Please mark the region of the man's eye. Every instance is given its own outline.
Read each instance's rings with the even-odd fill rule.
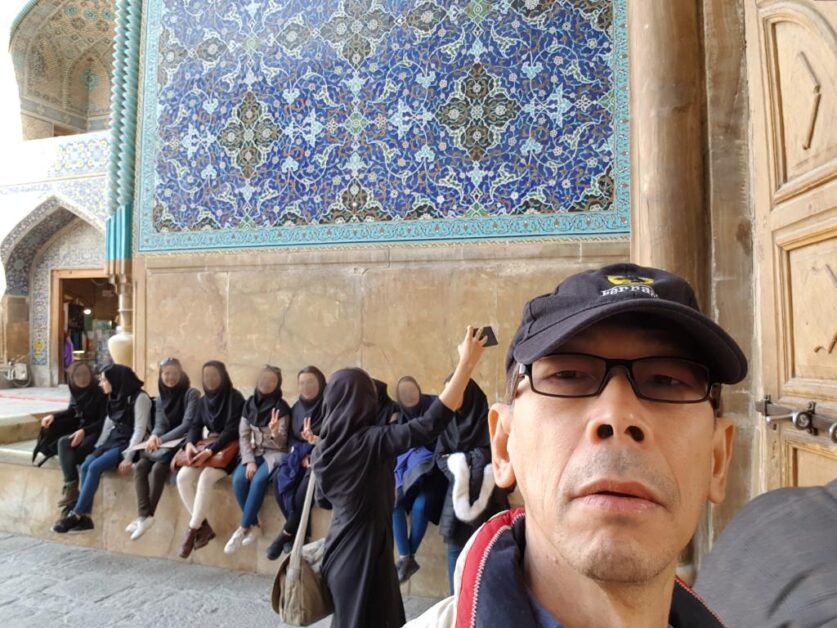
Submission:
[[[562,370],[564,371],[559,371],[552,375],[552,378],[557,379],[569,380],[581,378],[584,375],[580,372],[575,370]]]
[[[652,377],[652,382],[657,385],[664,386],[669,386],[674,387],[678,386],[683,385],[682,381],[670,376],[664,375],[656,375]]]

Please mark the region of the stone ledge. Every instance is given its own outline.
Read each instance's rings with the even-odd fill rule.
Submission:
[[[156,513],[155,524],[139,541],[131,541],[123,530],[136,516],[136,498],[133,480],[113,472],[104,473],[95,501],[92,515],[96,528],[90,533],[75,535],[60,535],[51,532],[51,527],[60,514],[56,505],[61,496],[63,481],[56,456],[40,468],[31,465],[31,452],[34,440],[0,446],[0,531],[42,538],[67,544],[98,548],[113,552],[219,567],[232,570],[274,575],[278,563],[266,560],[264,552],[285,523],[271,492],[267,496],[260,515],[264,534],[254,545],[243,547],[233,556],[225,555],[222,548],[239,523],[240,510],[235,500],[229,479],[224,479],[214,487],[213,496],[215,501],[210,521],[217,534],[216,539],[184,561],[176,555],[188,523],[188,516],[181,502],[172,478],[166,487]],[[436,527],[430,525],[417,558],[422,568],[401,591],[405,595],[440,598],[448,595],[446,548]],[[327,533],[331,517],[330,511],[314,509],[312,516],[312,536],[318,539]]]

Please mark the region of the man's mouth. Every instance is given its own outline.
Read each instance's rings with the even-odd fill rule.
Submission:
[[[584,505],[601,510],[625,513],[640,512],[645,512],[662,507],[661,501],[654,491],[640,483],[615,480],[598,480],[583,487],[578,493],[574,500]]]

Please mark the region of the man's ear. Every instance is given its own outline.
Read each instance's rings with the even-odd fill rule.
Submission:
[[[724,501],[729,467],[732,454],[735,431],[735,425],[727,418],[716,418],[713,438],[711,480],[710,482],[709,499],[713,504],[718,504]]]
[[[504,403],[494,403],[491,408],[488,415],[492,452],[492,466],[497,486],[507,489],[514,489],[516,478],[512,466],[508,449],[513,416],[512,407]]]

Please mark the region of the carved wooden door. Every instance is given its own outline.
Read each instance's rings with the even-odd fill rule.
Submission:
[[[759,450],[760,489],[823,484],[837,478],[837,2],[826,0],[792,0],[770,1],[747,0],[748,73],[752,122],[752,185],[756,239],[756,317],[759,322],[760,354],[754,355],[752,369],[758,387],[769,401],[759,404],[761,428]]]

